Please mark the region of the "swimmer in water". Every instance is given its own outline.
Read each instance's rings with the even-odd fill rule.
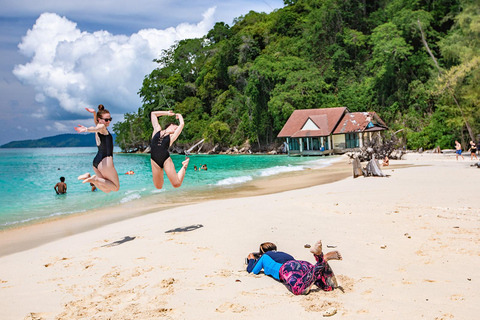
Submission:
[[[90,108],[85,108],[88,112],[93,113],[95,126],[93,127],[87,127],[80,125],[74,129],[79,133],[84,132],[94,132],[98,149],[97,154],[93,161],[93,168],[95,175],[91,176],[89,172],[78,177],[79,180],[83,180],[83,183],[92,183],[99,189],[106,193],[110,193],[112,191],[118,191],[120,186],[119,181],[118,174],[114,166],[113,159],[113,139],[107,128],[111,124],[112,119],[109,111],[105,109],[103,105],[98,105],[98,112]]]
[[[154,129],[152,134],[151,149],[151,157],[152,175],[154,186],[158,189],[162,189],[164,182],[164,170],[168,178],[174,188],[180,187],[183,182],[190,158],[187,157],[182,163],[182,167],[177,174],[175,167],[168,150],[178,137],[182,131],[184,126],[184,120],[182,114],[176,114],[171,111],[153,111],[151,114],[151,122]],[[179,125],[172,123],[166,126],[163,131],[158,121],[159,116],[175,116],[179,121]]]
[[[65,194],[67,191],[67,186],[65,182],[65,178],[64,177],[60,177],[60,182],[59,182],[54,186],[54,190],[55,190],[57,195],[60,194]]]

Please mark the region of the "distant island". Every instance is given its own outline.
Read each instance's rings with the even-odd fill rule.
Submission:
[[[62,147],[95,147],[96,145],[95,138],[93,132],[88,134],[62,134],[54,136],[46,137],[39,139],[33,140],[29,140],[13,141],[6,144],[0,146],[0,148],[39,148]],[[112,134],[114,141],[114,145],[116,145],[115,141],[116,135]]]

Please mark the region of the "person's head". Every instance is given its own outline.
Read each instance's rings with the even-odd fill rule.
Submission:
[[[65,181],[65,177],[60,177],[60,181],[63,182]]]
[[[173,134],[176,130],[178,127],[179,126],[175,123],[169,123],[169,125],[168,123],[166,127],[165,125],[165,132],[168,134]]]
[[[277,248],[275,244],[270,242],[266,242],[261,244],[259,250],[260,254],[263,254],[269,251],[276,251],[277,249]]]
[[[109,126],[112,120],[110,113],[101,103],[98,107],[97,115],[97,119],[100,124],[104,124],[105,126]]]

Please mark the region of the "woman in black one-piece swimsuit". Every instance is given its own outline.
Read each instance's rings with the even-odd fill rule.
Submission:
[[[97,154],[93,161],[93,168],[95,175],[91,176],[89,172],[78,177],[79,180],[83,180],[83,183],[92,183],[99,189],[107,193],[119,190],[119,181],[118,174],[113,163],[113,139],[107,128],[111,122],[112,119],[108,110],[105,109],[103,105],[99,105],[96,113],[94,109],[86,108],[87,111],[94,114],[95,127],[86,127],[79,125],[74,129],[78,132],[95,132],[95,136],[97,144],[98,150]]]
[[[171,111],[153,111],[151,114],[151,122],[154,129],[152,135],[152,140],[150,145],[151,149],[151,157],[152,175],[154,186],[158,189],[162,189],[164,182],[164,170],[168,178],[174,188],[180,187],[183,182],[189,161],[188,156],[182,163],[182,167],[177,174],[175,167],[168,151],[169,148],[178,137],[182,131],[184,126],[184,121],[181,114],[176,114]],[[179,125],[173,124],[168,125],[163,131],[158,121],[158,117],[163,116],[173,116],[174,114],[179,121]]]
[[[474,157],[478,162],[478,159],[476,155],[477,149],[477,148],[476,144],[472,141],[470,141],[470,147],[469,151],[471,152],[471,159],[472,161]]]

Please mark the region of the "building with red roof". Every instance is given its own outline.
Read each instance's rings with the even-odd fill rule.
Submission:
[[[286,139],[289,155],[321,155],[339,153],[343,153],[350,149],[362,147],[368,141],[370,141],[374,132],[382,131],[387,129],[386,125],[380,117],[374,112],[355,112],[351,113],[346,107],[337,107],[335,108],[311,109],[295,110],[291,115],[277,137]]]

